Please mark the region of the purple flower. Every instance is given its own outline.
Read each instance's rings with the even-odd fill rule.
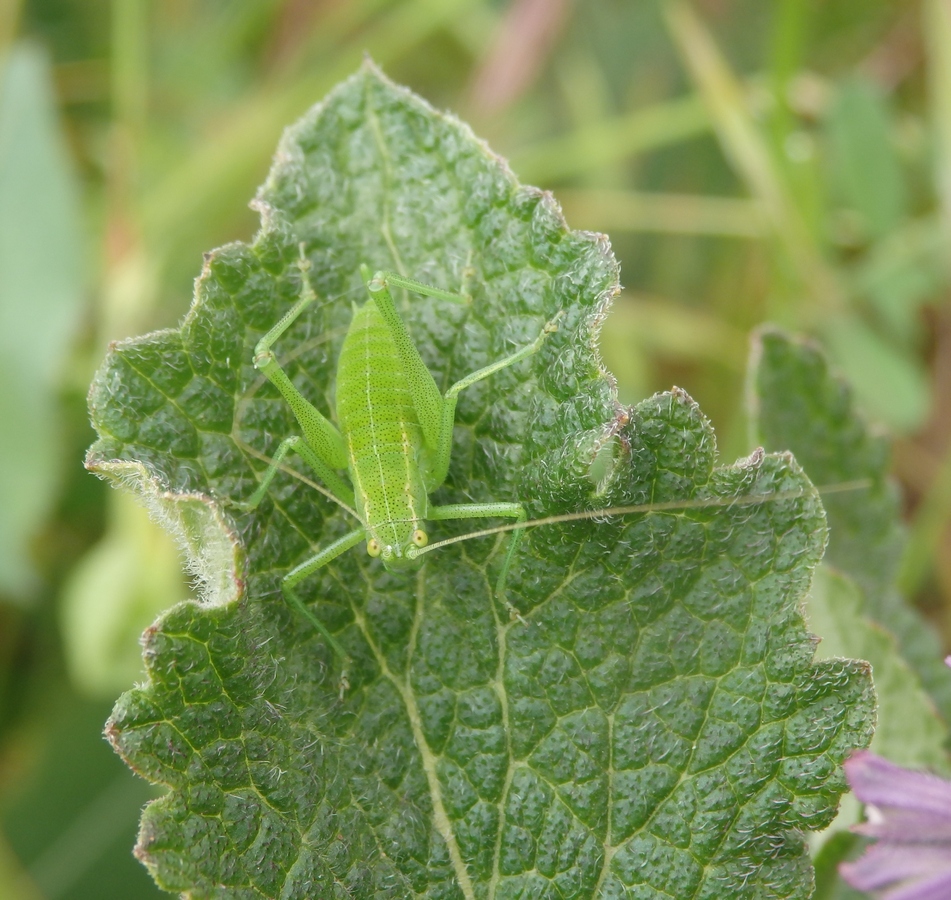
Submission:
[[[853,791],[866,806],[867,821],[852,830],[878,839],[857,862],[840,864],[840,873],[847,882],[858,890],[873,892],[882,900],[951,900],[951,783],[934,775],[905,769],[867,751],[857,751],[845,763],[846,776]]]

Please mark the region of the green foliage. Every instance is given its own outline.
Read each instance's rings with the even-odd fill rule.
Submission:
[[[750,396],[753,408],[754,439],[767,449],[790,449],[813,481],[820,486],[867,482],[869,487],[832,494],[824,498],[831,534],[826,561],[856,582],[864,595],[863,613],[896,637],[902,652],[932,696],[947,721],[951,719],[951,673],[945,665],[937,638],[919,615],[905,603],[894,586],[904,541],[895,488],[889,477],[889,447],[885,436],[872,430],[856,409],[850,386],[830,372],[826,359],[816,345],[794,341],[775,331],[765,330],[758,335],[750,377]]]
[[[852,580],[836,572],[829,565],[821,565],[817,572],[809,599],[807,620],[811,631],[822,637],[817,653],[819,658],[854,657],[868,660],[873,668],[878,705],[878,714],[872,749],[892,761],[911,768],[927,768],[938,771],[947,770],[948,760],[944,745],[947,727],[937,714],[933,701],[923,688],[920,680],[901,655],[894,636],[866,616],[863,609],[863,595]]]
[[[116,346],[94,381],[90,406],[100,437],[88,456],[92,469],[135,488],[178,533],[204,586],[204,601],[175,607],[146,635],[147,684],[121,697],[107,731],[133,769],[170,790],[144,813],[138,853],[164,888],[198,897],[808,897],[811,875],[801,831],[828,825],[844,785],[838,763],[870,739],[873,701],[867,665],[842,659],[817,662],[799,609],[825,545],[825,517],[817,495],[790,456],[756,454],[731,466],[718,466],[712,428],[684,392],[659,394],[627,412],[619,407],[594,351],[593,334],[617,286],[617,267],[603,238],[567,230],[551,197],[524,186],[460,123],[389,83],[369,64],[286,133],[257,202],[264,224],[252,245],[232,244],[208,255],[191,313],[180,328]],[[491,597],[504,540],[495,535],[437,550],[416,575],[389,574],[359,549],[346,554],[302,586],[301,593],[354,659],[347,686],[340,686],[338,661],[322,639],[282,602],[278,580],[290,567],[353,526],[344,513],[286,472],[254,514],[230,506],[252,494],[267,454],[293,429],[289,409],[251,367],[252,347],[299,295],[298,245],[313,262],[312,278],[321,299],[299,320],[283,365],[308,398],[330,413],[337,347],[361,288],[358,265],[389,267],[473,298],[468,308],[415,296],[402,310],[427,364],[442,387],[534,337],[558,309],[567,313],[540,354],[461,395],[450,475],[436,502],[520,500],[536,515],[616,504],[682,502],[682,507],[603,522],[537,527],[523,541],[508,581],[516,618]]]
[[[868,79],[851,79],[840,86],[838,95],[828,117],[828,125],[834,184],[846,204],[860,216],[863,232],[872,238],[880,238],[892,232],[907,214],[908,203],[903,173],[893,143],[891,114],[880,91]]]
[[[891,428],[904,433],[920,426],[928,411],[930,401],[927,377],[922,365],[894,346],[894,342],[860,318],[851,316],[829,321],[824,337],[825,342],[834,356],[849,374],[864,407],[870,409]]]
[[[65,655],[73,682],[87,695],[111,699],[143,675],[139,637],[160,613],[190,594],[182,578],[179,554],[173,540],[149,520],[147,512],[129,494],[116,494],[111,500],[111,522],[105,537],[73,570],[63,589],[61,613]]]
[[[851,387],[831,370],[825,356],[814,343],[792,339],[770,328],[757,334],[748,378],[754,439],[767,447],[790,447],[816,484],[852,488],[824,495],[830,530],[830,544],[812,586],[807,612],[808,627],[822,638],[816,655],[823,659],[855,656],[871,662],[879,708],[872,748],[887,758],[910,767],[947,771],[946,726],[935,707],[948,717],[951,674],[942,662],[938,638],[919,614],[907,605],[894,586],[905,537],[898,516],[898,497],[889,476],[889,446],[884,436],[874,432],[856,409]],[[838,878],[836,864],[857,849],[846,829],[862,815],[856,798],[847,797],[816,858],[818,897],[849,898],[859,896]]]
[[[78,319],[82,300],[81,239],[77,192],[55,115],[53,91],[46,54],[28,45],[19,45],[0,57],[0,362],[0,461],[0,593],[8,597],[24,596],[37,588],[29,546],[56,496],[60,465],[57,384]]]

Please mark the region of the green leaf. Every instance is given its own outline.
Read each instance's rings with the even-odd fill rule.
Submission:
[[[799,608],[825,544],[825,519],[816,493],[789,455],[755,456],[718,468],[713,430],[686,393],[660,394],[628,412],[619,406],[593,347],[597,326],[617,288],[617,267],[604,237],[568,231],[551,196],[519,184],[467,127],[388,82],[369,64],[286,133],[257,202],[264,224],[252,245],[234,244],[209,254],[184,326],[116,346],[97,375],[90,399],[100,438],[88,456],[92,469],[140,491],[187,545],[206,598],[174,608],[145,637],[149,682],[121,697],[106,732],[133,769],[170,790],[145,813],[137,852],[166,890],[217,898],[808,897],[812,876],[801,831],[828,825],[845,784],[838,763],[870,739],[873,702],[867,665],[844,659],[817,663]],[[354,525],[342,511],[284,471],[254,514],[238,511],[280,440],[295,429],[288,408],[250,365],[255,343],[299,297],[299,245],[309,258],[318,297],[277,348],[290,377],[326,414],[332,414],[335,358],[354,303],[366,297],[358,266],[389,267],[472,297],[470,305],[414,297],[401,308],[425,361],[442,387],[534,338],[559,309],[565,314],[539,354],[461,394],[450,475],[436,502],[520,500],[533,516],[615,504],[674,503],[665,511],[533,528],[519,548],[507,586],[515,617],[491,593],[507,540],[498,535],[439,548],[416,574],[391,574],[357,547],[302,584],[302,597],[353,657],[347,685],[325,640],[280,597],[280,576]],[[438,522],[435,539],[463,531]]]
[[[808,604],[809,629],[821,637],[817,658],[856,657],[868,660],[872,666],[878,701],[878,720],[871,748],[879,754],[905,767],[947,771],[948,759],[944,746],[947,730],[919,679],[900,655],[894,636],[862,614],[864,598],[852,579],[838,574],[830,566],[822,565],[817,572]]]
[[[109,698],[143,674],[141,654],[136,637],[163,611],[190,594],[180,572],[180,556],[174,543],[167,534],[151,522],[146,511],[128,494],[119,494],[111,499],[109,526],[105,535],[75,566],[63,586],[60,602],[61,640],[71,679],[86,695]]]
[[[852,578],[864,592],[864,613],[896,636],[903,654],[931,694],[946,720],[951,719],[951,673],[942,661],[941,645],[927,623],[899,595],[894,585],[904,542],[896,488],[889,478],[889,446],[884,435],[872,431],[855,407],[852,391],[846,382],[832,373],[822,352],[813,344],[792,339],[777,331],[763,330],[756,338],[750,375],[750,393],[755,441],[770,450],[790,449],[816,485],[832,486],[867,480],[869,487],[825,495],[824,502],[829,519],[830,539],[826,561]]]
[[[896,347],[895,342],[874,329],[855,314],[847,313],[827,318],[822,330],[823,338],[836,362],[842,367],[862,406],[873,418],[900,434],[911,433],[922,426],[928,415],[931,399],[927,373],[921,361],[906,348]]]
[[[892,142],[890,113],[884,97],[870,80],[857,78],[843,84],[830,111],[827,126],[833,163],[833,183],[842,199],[861,216],[868,234],[873,238],[880,238],[892,231],[906,214],[908,204],[903,173]]]
[[[870,841],[848,831],[838,831],[828,839],[814,858],[816,873],[816,890],[812,900],[867,900],[868,895],[852,888],[839,877],[838,867],[841,862],[859,857]]]
[[[854,286],[857,292],[868,297],[880,321],[895,344],[907,349],[918,346],[923,325],[921,308],[951,280],[951,269],[947,255],[946,233],[940,220],[936,215],[910,222],[873,246],[854,271]]]
[[[56,492],[61,461],[57,409],[58,380],[81,310],[83,295],[82,247],[77,193],[58,123],[48,61],[42,52],[27,44],[15,46],[6,57],[0,57],[0,383],[6,387],[0,392],[0,456],[4,461],[0,476],[0,592],[22,596],[35,586],[36,575],[30,562],[29,543],[41,525]]]

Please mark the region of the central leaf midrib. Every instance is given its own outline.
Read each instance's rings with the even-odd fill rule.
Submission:
[[[425,566],[416,573],[416,608],[409,638],[406,659],[406,675],[401,678],[392,671],[386,658],[372,637],[365,618],[359,609],[354,608],[355,622],[362,633],[384,677],[388,679],[402,698],[426,778],[433,810],[434,823],[447,846],[458,884],[466,900],[476,900],[475,890],[460,849],[448,814],[444,805],[437,770],[437,758],[428,744],[414,693],[411,687],[410,671],[423,615],[425,592]]]
[[[424,604],[424,568],[417,573],[416,608],[406,658],[406,677],[400,679],[390,669],[387,661],[371,638],[364,622],[361,627],[382,671],[402,697],[429,788],[435,824],[447,846],[459,886],[467,900],[476,900],[475,890],[467,869],[447,812],[444,806],[435,757],[426,739],[415,696],[411,687],[410,669],[415,650]],[[393,240],[389,222],[390,204],[391,164],[379,122],[370,100],[369,82],[364,96],[366,117],[382,160],[384,173],[383,209],[379,224],[380,232],[393,258],[395,269],[406,276],[404,265]]]
[[[514,777],[515,763],[512,747],[512,736],[509,719],[508,700],[504,677],[505,656],[507,648],[507,632],[511,625],[500,621],[496,604],[490,603],[496,628],[498,655],[496,675],[493,684],[501,706],[502,726],[505,734],[507,763],[505,777],[498,804],[499,813],[496,840],[493,852],[493,865],[488,887],[488,900],[494,900],[501,877],[500,868],[501,849],[505,823],[505,809],[510,788]]]

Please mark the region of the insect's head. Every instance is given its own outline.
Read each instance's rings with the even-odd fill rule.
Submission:
[[[417,526],[406,530],[391,527],[384,530],[394,532],[386,535],[388,540],[378,533],[371,533],[366,545],[367,553],[372,557],[380,557],[385,567],[392,571],[404,570],[416,565],[418,553],[428,542],[428,537],[425,531]]]

